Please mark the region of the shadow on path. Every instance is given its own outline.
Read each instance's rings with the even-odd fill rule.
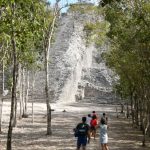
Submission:
[[[73,128],[75,128],[76,124],[80,122],[82,116],[85,116],[95,110],[99,116],[104,112],[108,114],[109,120],[109,128],[108,132],[109,136],[109,146],[110,150],[150,150],[150,139],[147,139],[147,147],[142,147],[142,133],[138,130],[132,128],[130,122],[129,124],[129,119],[122,118],[116,118],[115,107],[114,105],[102,105],[98,104],[98,105],[87,103],[74,103],[72,104],[55,106],[55,110],[52,114],[52,122],[53,136],[46,136],[46,117],[44,117],[44,113],[40,114],[39,113],[35,114],[34,123],[32,125],[32,117],[26,118],[18,121],[18,127],[14,128],[13,135],[13,150],[76,150],[76,139],[73,135]],[[6,150],[7,124],[8,123],[4,123],[3,128],[3,132],[0,136],[0,150]],[[87,145],[87,150],[100,150],[99,137],[99,129],[97,129],[97,135],[96,140],[92,139],[91,140],[90,144]],[[41,112],[43,111],[40,106],[43,104],[39,104],[36,111]],[[66,112],[62,112],[65,108]],[[7,113],[3,115],[9,115]]]

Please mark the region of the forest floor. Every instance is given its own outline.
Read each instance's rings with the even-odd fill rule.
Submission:
[[[114,105],[99,104],[81,103],[59,104],[60,105],[52,104],[52,109],[56,109],[52,113],[52,132],[53,132],[52,136],[47,136],[46,133],[46,105],[42,103],[38,103],[34,104],[34,123],[32,123],[31,107],[31,103],[29,103],[29,118],[23,118],[22,120],[18,120],[17,127],[13,128],[12,149],[15,150],[76,150],[76,139],[73,134],[73,129],[81,120],[82,116],[85,116],[95,110],[99,116],[104,112],[108,115],[109,121],[109,128],[108,132],[109,140],[109,146],[110,150],[150,150],[150,138],[147,137],[146,142],[146,147],[142,147],[142,139],[143,137],[141,131],[132,127],[130,119],[126,119],[123,115],[119,114],[119,118],[116,117],[116,106]],[[8,128],[9,117],[10,109],[10,102],[4,102],[3,107],[2,130],[2,134],[0,134],[0,150],[6,150],[6,144]],[[99,128],[97,131],[96,141],[92,138],[90,142],[87,146],[87,150],[101,150],[99,143]],[[67,112],[63,112],[64,109]]]

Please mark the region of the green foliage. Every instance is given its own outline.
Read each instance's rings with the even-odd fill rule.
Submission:
[[[120,2],[122,0],[101,0],[99,3],[100,6],[104,7],[106,5],[110,4],[115,1]]]
[[[95,9],[97,8],[93,5],[91,4],[82,3],[78,4],[71,4],[69,8],[69,11],[83,14],[89,13],[89,12],[97,10]]]
[[[93,23],[89,22],[91,23],[86,23],[86,26],[85,24],[84,28],[85,33],[86,31],[87,43],[96,42],[94,43],[98,46],[100,46],[105,42],[106,38],[106,34],[109,30],[109,23],[106,21],[98,21],[95,23]]]
[[[131,106],[135,108],[137,115],[139,112],[139,107],[145,110],[141,113],[145,114],[145,118],[149,114],[150,96],[150,92],[149,94],[150,86],[150,29],[149,31],[150,23],[150,5],[148,1],[133,0],[135,1],[128,1],[112,2],[106,5],[104,9],[105,9],[105,18],[110,24],[110,30],[107,34],[108,39],[110,43],[110,50],[104,54],[104,57],[108,66],[119,76],[119,82],[115,85],[115,89],[122,98],[131,99]]]
[[[12,65],[12,49],[11,38],[13,33],[15,37],[14,36],[16,46],[16,50],[17,62],[21,64],[24,67],[28,69],[36,68],[38,69],[41,64],[41,56],[44,46],[43,47],[46,35],[47,36],[50,24],[51,24],[53,17],[53,13],[49,5],[47,5],[46,1],[34,0],[14,0],[16,1],[5,0],[0,3],[0,56],[0,60],[4,62],[5,66],[11,68],[8,66]],[[15,5],[14,10],[13,10],[12,6]]]
[[[69,11],[82,14],[88,14],[94,16],[93,18],[96,18],[88,22],[85,22],[85,25],[83,30],[85,31],[86,35],[86,43],[87,45],[91,43],[91,42],[95,42],[96,45],[99,46],[103,44],[106,38],[106,34],[109,30],[109,22],[102,20],[104,21],[100,21],[103,13],[104,13],[104,9],[93,5],[94,4],[82,3],[80,3],[76,4],[71,4],[69,10]]]

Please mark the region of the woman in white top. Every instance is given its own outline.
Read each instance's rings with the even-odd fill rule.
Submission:
[[[106,120],[102,118],[100,124],[100,141],[102,149],[103,150],[109,150],[108,146],[107,145],[108,141],[108,137],[107,130],[108,126],[106,124]]]
[[[86,117],[86,122],[89,126],[90,127],[91,126],[90,123],[92,119],[91,114],[87,114],[89,115]]]

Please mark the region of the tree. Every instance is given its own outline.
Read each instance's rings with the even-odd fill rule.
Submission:
[[[11,143],[13,127],[15,125],[17,108],[17,90],[18,80],[19,66],[21,65],[25,70],[37,62],[39,51],[37,51],[37,47],[41,46],[43,44],[40,42],[42,38],[41,26],[40,23],[42,19],[41,13],[42,14],[45,10],[45,3],[44,1],[36,0],[19,0],[21,1],[15,0],[8,0],[6,1],[2,0],[0,3],[1,8],[1,12],[0,16],[1,18],[0,27],[1,25],[0,34],[0,43],[1,45],[1,41],[4,41],[2,45],[6,45],[6,42],[8,47],[4,47],[4,53],[0,55],[4,59],[11,64],[12,72],[12,86],[11,90],[12,94],[11,99],[11,109],[9,127],[8,131],[7,146],[7,150],[11,150]],[[3,36],[7,40],[2,40],[4,39]],[[24,92],[24,87],[23,90]]]
[[[133,1],[118,1],[109,3],[105,7],[105,18],[110,24],[110,31],[106,34],[110,42],[110,50],[106,53],[105,58],[108,66],[116,72],[116,74],[120,77],[118,82],[121,88],[120,94],[123,94],[127,99],[130,98],[132,111],[132,117],[133,123],[137,126],[141,125],[141,129],[143,130],[144,136],[143,141],[143,145],[145,145],[145,135],[149,127],[150,120],[148,119],[150,115],[149,108],[148,109],[149,103],[148,92],[146,91],[150,89],[150,83],[149,76],[150,72],[149,65],[150,48],[148,43],[150,42],[148,37],[149,33],[150,13],[150,6],[148,1],[143,1],[135,0]]]
[[[55,25],[61,9],[65,7],[67,7],[67,3],[64,7],[59,8],[58,5],[60,1],[61,0],[57,0],[55,4],[54,10],[53,12],[52,19],[50,20],[47,22],[46,17],[45,19],[44,17],[44,22],[46,22],[48,23],[46,23],[49,26],[45,26],[43,34],[44,39],[43,40],[44,46],[43,44],[44,54],[44,59],[45,75],[45,89],[46,97],[47,113],[47,135],[51,135],[52,134],[51,125],[51,108],[50,104],[49,87],[49,62],[50,52],[51,44],[52,42],[55,29]]]
[[[135,126],[141,128],[144,134],[143,141],[143,145],[145,145],[145,135],[148,130],[150,122],[150,111],[148,107],[150,105],[150,101],[148,91],[150,88],[150,63],[149,59],[150,57],[150,48],[149,43],[150,41],[149,36],[150,32],[149,28],[150,24],[150,5],[148,0],[144,1],[137,0],[129,1],[125,1],[119,0],[115,1],[111,0],[100,1],[100,5],[98,8],[104,11],[103,13],[106,21],[108,25],[109,29],[102,27],[104,33],[104,37],[107,36],[103,40],[109,44],[109,50],[105,53],[103,55],[107,65],[119,76],[119,79],[115,89],[120,95],[122,97],[128,100],[129,98],[131,105],[132,117],[132,121]],[[95,38],[97,43],[101,45],[101,38],[100,34],[101,30],[97,30],[100,28],[100,24],[93,24],[87,25],[85,29],[88,31],[90,30],[91,35],[96,34]]]

